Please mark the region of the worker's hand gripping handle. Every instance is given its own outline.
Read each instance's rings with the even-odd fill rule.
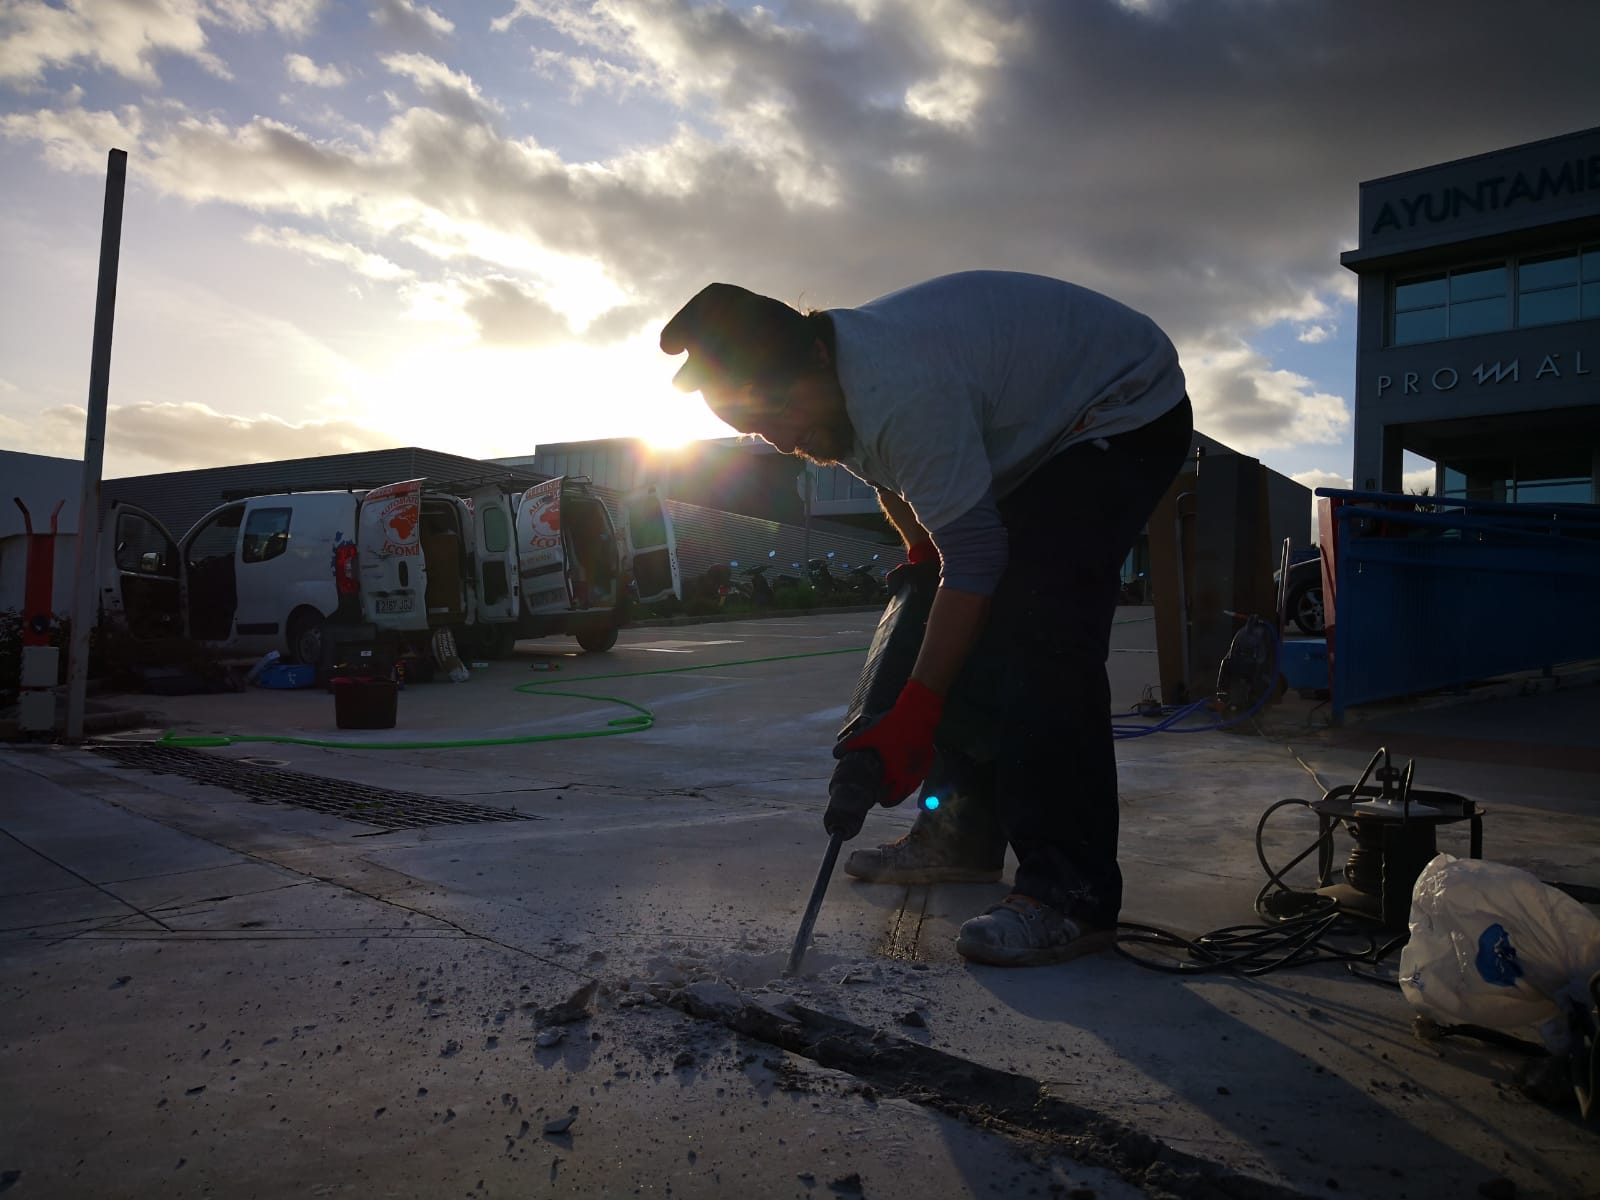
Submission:
[[[871,808],[882,803],[884,792],[880,759],[876,751],[864,750],[845,753],[836,764],[829,783],[829,800],[824,815],[824,828],[830,835],[850,839],[858,835]]]

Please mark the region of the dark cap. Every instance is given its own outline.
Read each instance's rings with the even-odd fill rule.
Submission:
[[[797,369],[807,358],[811,339],[804,316],[784,303],[731,284],[713,283],[701,290],[665,325],[660,334],[660,348],[669,355],[689,351],[688,360],[673,378],[674,387],[686,392],[701,390],[706,383],[719,378],[734,385],[768,379]]]

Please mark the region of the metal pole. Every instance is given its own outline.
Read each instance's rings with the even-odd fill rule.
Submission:
[[[101,489],[114,316],[127,159],[126,151],[114,149],[109,151],[104,205],[79,508],[74,600],[69,650],[67,739],[78,742],[83,736],[91,629],[96,620],[98,604],[99,530]]]
[[[803,522],[804,532],[803,536],[802,579],[808,578],[810,554],[810,540],[811,518],[814,496],[814,483],[811,464],[803,462],[802,489],[804,508]]]

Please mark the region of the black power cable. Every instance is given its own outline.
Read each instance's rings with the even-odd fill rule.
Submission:
[[[1231,925],[1191,939],[1157,927],[1128,922],[1118,923],[1117,952],[1141,966],[1171,974],[1190,975],[1224,972],[1247,977],[1261,976],[1280,969],[1326,962],[1341,962],[1359,978],[1397,988],[1399,981],[1368,973],[1360,968],[1377,968],[1407,941],[1408,933],[1381,940],[1374,923],[1350,916],[1329,896],[1292,889],[1283,877],[1313,853],[1318,853],[1319,881],[1325,882],[1331,875],[1333,856],[1332,836],[1338,825],[1331,822],[1306,849],[1280,869],[1274,869],[1266,857],[1263,841],[1266,824],[1274,813],[1291,805],[1311,809],[1311,802],[1292,797],[1269,805],[1258,822],[1255,837],[1256,854],[1268,879],[1255,898],[1255,911],[1271,925]],[[1131,951],[1129,946],[1151,946],[1169,952],[1165,959]]]

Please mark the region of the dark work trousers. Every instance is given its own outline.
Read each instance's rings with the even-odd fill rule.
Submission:
[[[1102,441],[1075,445],[1052,458],[998,504],[1009,538],[1009,557],[979,650],[1003,664],[1004,682],[990,699],[996,717],[991,756],[968,756],[941,742],[924,794],[942,792],[952,803],[918,816],[919,833],[947,841],[958,856],[998,865],[1008,842],[1020,860],[1014,888],[1091,928],[1110,928],[1121,910],[1122,880],[1117,861],[1118,788],[1106,663],[1125,557],[1189,454],[1193,432],[1191,404],[1186,397],[1175,409],[1145,427]]]

